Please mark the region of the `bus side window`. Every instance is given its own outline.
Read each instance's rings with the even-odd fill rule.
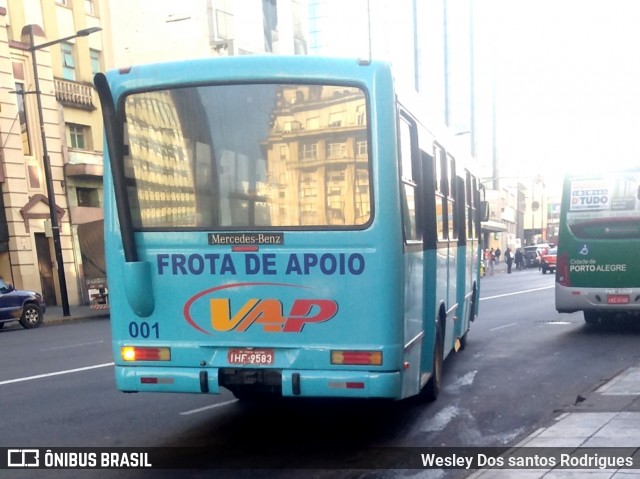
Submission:
[[[488,218],[488,211],[486,214],[487,219],[484,219],[485,214],[483,210],[483,204],[487,204],[481,201],[481,193],[480,189],[482,186],[477,177],[473,177],[473,183],[472,192],[474,200],[474,223],[475,229],[474,234],[474,238],[479,240],[482,238],[481,229],[481,225],[482,221],[486,221]]]
[[[447,210],[448,216],[448,228],[449,232],[448,235],[449,239],[457,239],[458,235],[458,231],[457,218],[455,213],[456,209],[456,181],[455,160],[451,155],[447,153],[445,162],[446,168],[445,173],[447,176],[447,182],[449,186],[448,191],[448,206]]]
[[[441,215],[437,215],[436,207],[440,199],[437,193],[436,186],[437,182],[435,174],[435,162],[433,142],[431,142],[432,149],[430,153],[420,149],[422,176],[421,190],[422,204],[424,207],[424,217],[425,225],[423,235],[426,249],[436,249],[438,240],[442,234],[442,219]]]
[[[422,239],[421,226],[421,222],[418,218],[418,209],[417,201],[419,197],[417,177],[414,158],[416,150],[417,142],[416,134],[414,126],[405,118],[401,116],[400,121],[400,135],[401,185],[401,194],[404,231],[405,241],[418,241]]]
[[[466,193],[465,181],[463,177],[455,177],[456,195],[455,202],[456,210],[456,223],[458,230],[458,244],[462,246],[466,244],[467,237],[466,222],[466,212],[467,208]]]
[[[436,179],[437,183],[436,188],[436,212],[437,220],[438,240],[446,240],[448,237],[448,211],[447,198],[449,185],[448,184],[446,173],[446,156],[444,150],[438,145],[435,146]]]
[[[469,171],[465,171],[465,192],[466,196],[467,230],[467,238],[471,239],[475,239],[475,209],[474,196],[472,193],[475,188],[475,178],[471,175]]]

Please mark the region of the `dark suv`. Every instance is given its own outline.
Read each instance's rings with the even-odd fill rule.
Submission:
[[[538,265],[537,256],[536,249],[537,251],[537,246],[528,246],[524,247],[524,264],[527,268],[536,266]]]
[[[540,258],[541,254],[546,253],[550,246],[549,244],[543,243],[524,247],[524,264],[526,268],[533,267],[540,267]]]
[[[42,322],[46,306],[40,293],[29,291],[17,290],[11,285],[0,279],[0,330],[6,322],[15,321],[19,321],[23,327],[29,329],[38,327]]]

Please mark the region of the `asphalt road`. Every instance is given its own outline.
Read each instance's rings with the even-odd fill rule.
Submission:
[[[618,324],[611,327],[587,328],[580,314],[556,314],[553,304],[553,276],[530,270],[510,274],[500,273],[482,279],[480,317],[472,326],[466,349],[446,360],[443,392],[436,403],[404,402],[291,400],[250,407],[237,401],[229,394],[220,395],[146,394],[125,394],[115,391],[108,319],[64,323],[27,331],[15,326],[0,330],[0,396],[2,404],[0,419],[0,447],[158,447],[167,447],[179,454],[206,454],[176,447],[203,447],[221,454],[236,454],[243,465],[254,468],[265,450],[278,450],[277,469],[264,470],[192,471],[152,471],[153,477],[337,477],[419,477],[458,478],[467,475],[462,471],[376,470],[356,471],[346,469],[293,471],[284,469],[304,467],[308,459],[322,461],[321,452],[313,453],[327,445],[338,446],[354,457],[367,456],[380,446],[509,446],[576,403],[619,372],[640,362],[639,329],[635,324]],[[151,471],[64,471],[64,477],[149,477]],[[60,471],[21,471],[12,477],[60,477]]]

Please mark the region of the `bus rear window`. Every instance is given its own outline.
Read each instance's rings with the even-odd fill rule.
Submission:
[[[355,227],[366,225],[371,219],[370,165],[369,156],[366,95],[360,88],[334,85],[240,84],[190,87],[131,94],[124,99],[125,168],[134,229],[165,229],[260,228]]]
[[[640,238],[640,217],[636,218],[606,218],[602,219],[586,220],[574,223],[570,227],[572,232],[577,238],[588,239],[613,239],[636,238]]]
[[[567,224],[574,236],[583,239],[613,239],[640,238],[640,172],[632,172],[616,176],[590,179],[572,180],[570,186],[570,200],[567,213]]]

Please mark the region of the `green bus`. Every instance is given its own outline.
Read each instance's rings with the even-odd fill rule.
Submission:
[[[620,314],[640,316],[640,262],[638,258],[640,253],[640,168],[599,175],[586,175],[566,176],[563,187],[556,276],[555,299],[557,312],[569,313],[582,310],[587,324],[599,323],[614,318]]]

